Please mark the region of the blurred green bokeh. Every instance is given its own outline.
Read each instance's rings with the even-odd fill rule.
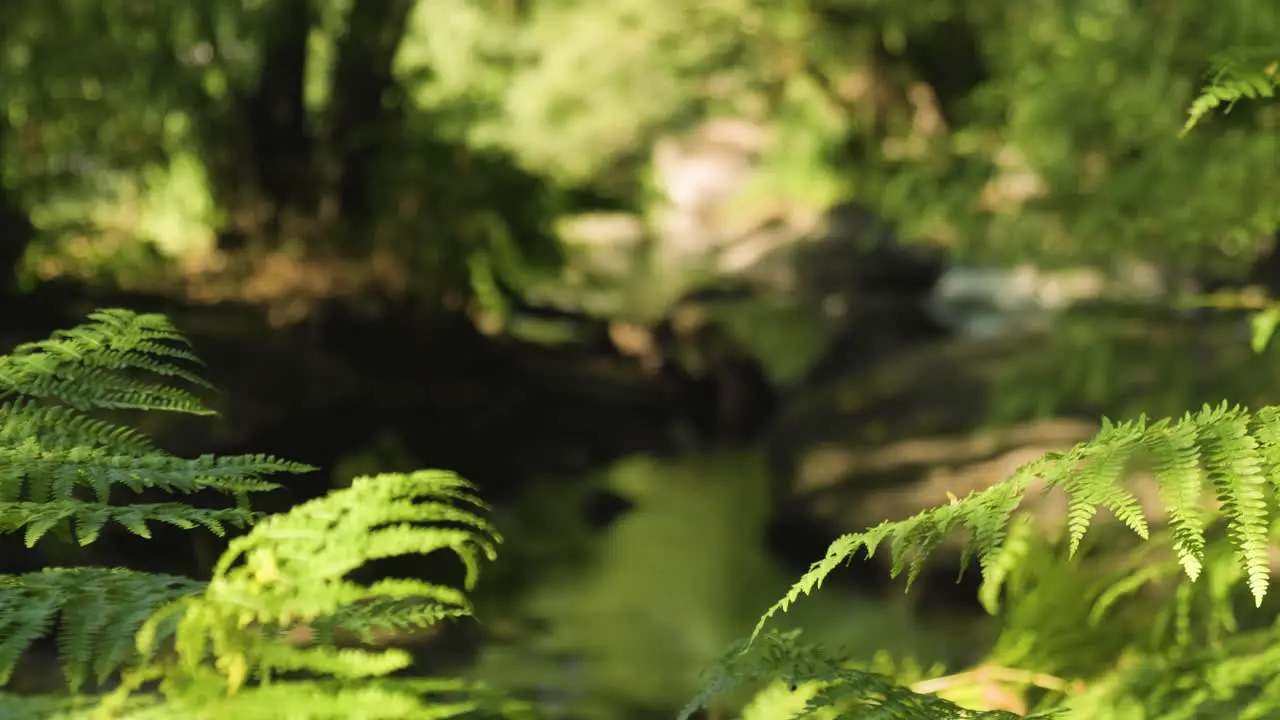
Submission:
[[[992,258],[1074,262],[1128,254],[1174,260],[1238,262],[1261,248],[1280,219],[1275,199],[1280,184],[1280,107],[1258,102],[1213,120],[1183,140],[1177,134],[1208,57],[1228,46],[1270,43],[1280,31],[1280,9],[1243,0],[1214,5],[1178,0],[1157,10],[1132,0],[1047,0],[1003,6],[969,0],[787,2],[751,0],[468,2],[457,0],[210,2],[181,7],[155,2],[104,5],[80,0],[55,0],[0,9],[0,141],[5,205],[20,209],[40,233],[26,267],[32,278],[72,272],[139,282],[172,272],[178,259],[209,254],[216,236],[232,236],[260,250],[288,247],[357,258],[379,249],[399,259],[400,281],[436,300],[470,292],[490,272],[518,288],[560,272],[563,259],[553,230],[556,218],[602,208],[643,213],[655,202],[648,155],[655,139],[714,117],[742,117],[769,127],[773,140],[736,207],[748,214],[764,202],[819,208],[838,198],[853,198],[900,222],[906,236],[945,241],[957,250]]]

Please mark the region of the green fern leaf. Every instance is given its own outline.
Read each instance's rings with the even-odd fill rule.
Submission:
[[[1187,576],[1194,581],[1199,577],[1203,563],[1205,543],[1205,510],[1199,505],[1204,493],[1205,476],[1201,464],[1197,444],[1199,429],[1194,419],[1188,413],[1180,422],[1156,426],[1144,440],[1148,451],[1156,460],[1156,476],[1160,499],[1165,509],[1173,535],[1173,543],[1176,556]]]
[[[33,642],[49,633],[60,618],[58,635],[63,665],[69,686],[74,693],[82,686],[91,670],[101,683],[126,660],[134,633],[157,608],[178,598],[202,590],[205,584],[179,577],[135,572],[123,569],[86,567],[82,568],[54,568],[21,575],[0,575],[0,686],[7,682],[21,655]]]
[[[1239,50],[1214,58],[1212,75],[1209,83],[1193,101],[1189,110],[1188,117],[1180,134],[1184,136],[1209,113],[1225,104],[1229,108],[1241,99],[1272,98],[1280,86],[1280,61],[1275,60],[1280,54],[1272,49],[1257,51]]]
[[[136,696],[109,708],[123,710],[118,716],[137,718],[189,718],[201,720],[232,718],[239,720],[278,720],[282,708],[288,708],[289,720],[336,720],[356,717],[371,720],[397,720],[404,718],[443,720],[450,718],[533,718],[528,704],[504,698],[483,684],[450,679],[395,678],[370,680],[354,685],[322,680],[279,681],[247,688],[235,695],[178,697]],[[66,720],[91,720],[89,715],[74,715]]]
[[[75,519],[78,539],[84,544],[93,540],[106,522],[115,522],[144,537],[150,537],[145,522],[153,520],[185,528],[203,526],[220,535],[224,524],[242,526],[253,518],[247,509],[205,510],[178,503],[139,504],[114,507],[107,504],[113,486],[121,486],[136,493],[151,488],[186,494],[209,490],[235,496],[276,489],[279,485],[260,479],[264,475],[283,472],[296,473],[310,471],[311,467],[260,455],[186,459],[157,453],[137,455],[111,455],[108,449],[83,446],[52,450],[42,446],[35,437],[0,449],[0,522],[0,533],[25,529],[28,547],[64,520]],[[78,487],[90,491],[98,503],[83,502],[75,497]]]
[[[1229,530],[1248,578],[1248,584],[1257,604],[1261,604],[1269,585],[1269,566],[1267,557],[1268,529],[1269,482],[1263,472],[1263,460],[1257,440],[1250,434],[1249,419],[1239,407],[1228,411],[1225,405],[1213,412],[1202,426],[1202,442],[1205,447],[1209,478],[1218,493],[1222,514],[1228,518]]]
[[[341,649],[324,645],[297,647],[280,632],[303,622],[330,634],[339,629],[359,636],[376,627],[407,628],[469,613],[471,608],[464,591],[416,579],[390,578],[362,586],[350,579],[351,572],[370,560],[449,549],[467,567],[466,587],[475,582],[480,560],[494,558],[499,537],[486,520],[473,510],[486,507],[472,494],[472,486],[450,472],[424,471],[357,478],[348,488],[298,506],[285,514],[266,517],[244,536],[234,539],[214,569],[214,575],[203,595],[185,598],[150,619],[139,635],[140,646],[151,647],[156,626],[177,619],[174,645],[178,663],[162,671],[175,688],[202,686],[202,702],[239,707],[237,696],[260,697],[267,687],[250,681],[271,678],[275,673],[301,671],[340,680],[381,676],[405,666],[409,657],[400,650]],[[139,669],[116,695],[117,700],[162,669],[154,667]],[[189,691],[182,691],[170,698],[180,704]],[[216,660],[213,670],[202,662],[209,654]],[[245,632],[254,626],[263,632]]]
[[[834,711],[836,717],[856,720],[1023,720],[1022,716],[1007,711],[980,711],[964,708],[933,694],[917,693],[881,674],[855,667],[827,651],[798,642],[799,633],[795,631],[782,633],[770,631],[749,644],[745,642],[734,645],[709,670],[701,692],[680,711],[679,720],[686,720],[717,696],[744,684],[753,684],[765,680],[779,679],[794,688],[811,684],[816,690],[796,718],[810,717],[820,710]],[[1049,718],[1053,715],[1033,715],[1032,718]]]
[[[198,363],[198,359],[187,349],[188,343],[163,315],[134,314],[127,310],[109,309],[91,313],[88,322],[72,329],[55,332],[51,339],[22,345],[8,355],[0,357],[0,390],[38,398],[58,400],[78,410],[105,409],[161,410],[201,415],[215,414],[190,392],[164,384],[145,381],[129,375],[139,372],[183,380],[198,387],[209,388],[209,384],[193,372],[175,364],[175,360]]]
[[[183,529],[203,527],[219,536],[225,535],[225,525],[245,528],[254,520],[255,514],[238,508],[222,509],[202,509],[179,503],[139,504],[116,506],[72,500],[59,500],[40,503],[24,502],[0,504],[0,533],[6,533],[21,529],[25,531],[24,540],[27,547],[32,547],[50,530],[67,520],[73,520],[75,540],[82,546],[96,541],[104,525],[113,521],[143,539],[152,537],[147,522],[161,522]]]
[[[1098,507],[1106,507],[1141,538],[1149,535],[1148,521],[1133,495],[1122,484],[1126,469],[1141,450],[1155,461],[1157,485],[1171,526],[1173,550],[1187,575],[1194,580],[1200,574],[1205,547],[1205,517],[1213,512],[1200,493],[1206,477],[1221,503],[1216,512],[1227,520],[1229,537],[1256,603],[1265,595],[1269,580],[1267,556],[1272,477],[1280,477],[1280,409],[1268,408],[1253,416],[1245,408],[1223,405],[1187,415],[1174,424],[1166,419],[1149,425],[1144,419],[1118,424],[1106,422],[1095,438],[1064,453],[1048,455],[1019,469],[1012,478],[952,503],[837,539],[822,560],[814,564],[762,618],[751,635],[756,638],[773,615],[787,610],[796,600],[818,588],[829,573],[864,550],[869,557],[885,540],[891,544],[894,576],[906,569],[911,580],[939,542],[957,531],[967,533],[966,553],[977,557],[986,577],[997,561],[1005,574],[1017,555],[1001,554],[1009,524],[1033,478],[1043,478],[1046,488],[1060,487],[1069,495],[1068,546],[1073,553],[1083,538]]]
[[[0,443],[10,444],[32,438],[43,448],[66,450],[79,446],[101,447],[115,454],[147,454],[160,452],[146,436],[131,428],[91,418],[69,407],[53,405],[41,405],[29,398],[0,405]]]
[[[1014,521],[1009,530],[1003,543],[999,544],[999,551],[991,555],[983,571],[983,581],[979,591],[979,600],[988,613],[993,615],[998,611],[1000,594],[1005,582],[1029,555],[1031,548],[1031,539],[1035,532],[1034,523],[1024,516]]]

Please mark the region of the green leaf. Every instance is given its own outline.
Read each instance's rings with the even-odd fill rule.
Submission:
[[[1262,353],[1267,347],[1280,321],[1280,306],[1274,306],[1254,314],[1251,319],[1251,345],[1254,353]]]

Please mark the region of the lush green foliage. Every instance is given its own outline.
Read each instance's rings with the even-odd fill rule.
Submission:
[[[710,677],[704,690],[680,714],[685,719],[717,694],[730,690],[739,684],[780,677],[795,693],[801,685],[809,686],[799,713],[791,716],[805,717],[817,714],[825,719],[834,711],[837,717],[875,717],[890,720],[1012,720],[1018,716],[1006,711],[978,711],[967,709],[935,695],[917,693],[882,673],[856,667],[828,651],[798,642],[798,633],[770,633],[754,638],[752,646],[744,643],[730,649]]]
[[[1224,104],[1230,109],[1240,99],[1273,98],[1280,87],[1280,60],[1275,59],[1280,53],[1269,50],[1249,52],[1238,50],[1218,56],[1213,62],[1214,72],[1211,81],[1191,105],[1188,118],[1183,129],[1184,136],[1203,118],[1216,108]]]
[[[0,357],[0,382],[10,400],[0,407],[0,515],[5,533],[24,532],[27,546],[60,538],[86,545],[97,540],[110,523],[145,538],[151,521],[223,534],[226,525],[253,528],[231,541],[208,582],[114,568],[53,568],[0,579],[0,680],[7,680],[24,650],[56,626],[61,662],[72,694],[119,676],[116,689],[101,698],[0,696],[0,714],[66,718],[89,717],[167,718],[278,717],[280,706],[288,704],[290,717],[456,717],[489,703],[482,689],[459,680],[386,676],[411,664],[405,650],[340,646],[342,636],[370,642],[372,633],[419,629],[471,611],[465,591],[411,578],[388,578],[365,585],[350,579],[350,573],[370,561],[448,549],[465,564],[467,589],[476,581],[481,561],[493,558],[498,537],[476,509],[484,509],[468,483],[449,473],[428,471],[357,478],[351,486],[278,515],[259,517],[248,508],[248,494],[275,488],[264,475],[311,469],[265,456],[178,458],[161,451],[135,429],[90,418],[89,410],[114,409],[212,414],[190,391],[164,383],[177,378],[202,387],[205,382],[179,362],[196,362],[181,335],[162,317],[109,309],[92,314],[88,323]],[[140,503],[120,494],[150,489],[190,496],[203,490],[233,496],[236,507],[209,510],[187,502]]]
[[[646,184],[653,140],[710,118],[733,114],[769,125],[777,141],[765,154],[757,197],[814,208],[839,196],[851,197],[904,224],[904,236],[940,239],[959,250],[1021,260],[1111,258],[1114,253],[1226,262],[1255,253],[1276,224],[1275,105],[1251,104],[1185,138],[1176,137],[1205,59],[1229,47],[1265,45],[1280,31],[1280,14],[1268,3],[1173,0],[1157,8],[1141,2],[1047,0],[996,6],[982,0],[775,2],[761,0],[474,3],[457,0],[407,0],[369,5],[336,0],[258,4],[218,0],[195,6],[105,6],[80,0],[6,6],[0,15],[3,197],[67,252],[36,252],[40,274],[68,265],[155,264],[125,239],[144,238],[169,255],[207,246],[218,233],[242,234],[272,246],[387,250],[417,272],[419,291],[444,293],[495,274],[520,282],[531,268],[554,267],[557,256],[546,222],[565,210],[560,188],[584,188],[589,205],[644,209],[654,199]],[[1195,117],[1216,103],[1273,88],[1274,77],[1251,54],[1219,65],[1244,82],[1196,105]]]
[[[1277,644],[1280,621],[1273,612],[1244,614],[1238,591],[1242,584],[1258,609],[1267,595],[1280,528],[1274,509],[1280,496],[1280,407],[1268,406],[1254,412],[1224,403],[1175,420],[1105,422],[1095,438],[1021,467],[1013,477],[914,516],[841,537],[760,620],[749,640],[730,650],[712,672],[702,693],[682,711],[685,719],[717,695],[741,683],[780,679],[790,691],[765,690],[747,710],[747,717],[1009,718],[1009,708],[1039,710],[1033,717],[1147,719],[1273,716],[1280,708]],[[909,587],[927,561],[961,534],[961,567],[976,557],[984,579],[979,598],[992,614],[1006,607],[1004,633],[987,659],[991,667],[974,671],[965,684],[982,691],[959,705],[943,698],[949,684],[905,683],[904,673],[856,666],[844,657],[799,643],[797,634],[765,630],[769,620],[815,590],[843,564],[888,545],[894,576],[906,572]],[[1253,73],[1220,60],[1218,73],[1192,108],[1188,128],[1222,102],[1274,94],[1275,64]],[[1034,487],[1066,495],[1065,522],[1059,533],[1038,525],[1026,508]],[[1144,541],[1135,546],[1110,535],[1089,545],[1086,535],[1101,508]],[[1265,310],[1254,324],[1254,349],[1264,350],[1276,324]]]
[[[758,194],[805,206],[848,195],[903,223],[904,233],[940,240],[959,251],[1023,260],[1112,260],[1122,255],[1239,265],[1266,250],[1278,223],[1280,104],[1245,103],[1178,138],[1215,108],[1275,93],[1275,51],[1221,55],[1204,95],[1193,101],[1203,57],[1280,37],[1280,15],[1273,4],[1048,0],[1025,3],[861,0],[782,4],[753,0],[669,3],[554,1],[512,5],[430,0],[379,3],[221,0],[179,7],[58,0],[1,6],[0,222],[20,214],[59,246],[33,264],[155,262],[147,253],[121,250],[139,236],[168,253],[209,245],[219,233],[310,252],[391,250],[425,294],[443,297],[529,279],[529,268],[554,267],[558,254],[545,229],[566,187],[585,188],[593,203],[645,209],[651,142],[717,115],[742,115],[771,127],[777,143],[765,153]],[[984,600],[1005,610],[1005,633],[992,655],[1030,704],[1064,705],[1080,716],[1129,718],[1269,712],[1272,632],[1256,614],[1236,614],[1234,587],[1261,596],[1271,531],[1267,516],[1274,416],[1222,407],[1170,422],[1117,424],[1094,444],[1026,470],[1000,493],[976,495],[910,521],[846,538],[835,558],[888,541],[908,576],[949,529],[969,531],[988,582]],[[84,328],[5,358],[0,373],[14,384],[0,427],[3,505],[0,527],[45,543],[57,536],[84,543],[119,527],[145,536],[149,520],[218,532],[256,520],[244,497],[270,488],[262,474],[301,469],[266,457],[171,459],[134,431],[83,414],[98,408],[206,412],[186,391],[134,381],[135,370],[200,385],[168,324],[110,312]],[[229,692],[256,667],[353,668],[273,643],[295,597],[281,590],[248,616],[252,634],[218,634],[227,596],[190,580],[75,567],[5,579],[18,615],[0,627],[0,661],[57,621],[131,629],[175,597],[191,637],[204,636],[223,663],[206,676],[183,665],[163,696],[142,694],[136,712],[204,686],[225,700],[294,690],[278,683]],[[783,674],[805,687],[764,697],[793,700],[817,688],[915,703],[884,678],[926,694],[938,678],[909,678],[897,669],[839,666],[788,636],[764,634],[730,673],[740,680]],[[1038,472],[1076,499],[1067,538],[1098,563],[1068,563],[1052,538],[1014,514]],[[62,634],[72,684],[120,665],[128,648],[93,631]],[[1116,551],[1082,529],[1105,501],[1134,528],[1166,541],[1147,553]],[[1168,523],[1139,512],[1117,469],[1125,456],[1153,469]],[[236,506],[212,509],[181,503],[112,504],[113,494],[146,487],[231,496]],[[228,587],[249,592],[260,579],[235,572],[251,566],[293,577],[262,558],[292,558],[301,540],[277,537],[278,549],[219,570]],[[119,602],[109,619],[84,619],[89,581]],[[369,597],[349,607],[396,617],[402,605]],[[193,639],[131,675],[201,652]],[[298,615],[323,632],[325,607],[305,605]],[[419,588],[431,615],[459,607]],[[1181,493],[1193,485],[1220,494],[1218,506]],[[1090,365],[1090,387],[1107,366],[1057,352],[1068,362]],[[352,590],[326,574],[313,579],[344,598]],[[1126,372],[1147,375],[1152,366],[1128,357]],[[1106,354],[1092,332],[1071,339]],[[1032,386],[1041,403],[1053,374]],[[396,707],[381,694],[366,707]],[[769,718],[763,699],[747,710]],[[1276,312],[1257,316],[1274,330]]]
[[[1232,586],[1242,580],[1259,606],[1266,591],[1276,524],[1271,517],[1280,466],[1280,409],[1268,407],[1255,414],[1223,405],[1171,422],[1109,424],[1091,441],[1023,467],[1013,478],[950,504],[840,539],[762,619],[753,636],[756,646],[731,653],[710,682],[709,693],[761,677],[781,677],[792,683],[818,682],[822,689],[810,699],[810,708],[854,708],[873,699],[887,717],[1005,717],[968,714],[943,702],[924,712],[925,702],[878,674],[852,668],[785,635],[764,631],[768,619],[819,587],[829,574],[864,550],[869,555],[888,543],[896,574],[904,570],[911,580],[931,554],[959,530],[966,533],[965,556],[976,555],[983,573],[982,601],[995,613],[1005,590],[1013,617],[1006,631],[1009,643],[997,648],[1035,664],[1055,663],[1096,675],[1087,692],[1047,703],[1071,717],[1184,717],[1166,709],[1175,705],[1190,713],[1230,707],[1242,715],[1275,710],[1271,688],[1254,685],[1273,676],[1274,660],[1267,648],[1277,629],[1264,627],[1224,636],[1240,626],[1232,607]],[[1075,556],[1098,508],[1105,508],[1143,539],[1162,537],[1172,551],[1169,558],[1145,548],[1128,559],[1111,543],[1099,543],[1088,562],[1100,564],[1098,572],[1063,571],[1060,558],[1026,519],[1015,515],[1036,479],[1067,493],[1066,556]],[[1160,533],[1125,480],[1134,461],[1153,467],[1159,501],[1168,517]],[[1130,664],[1103,673],[1066,658],[1080,650],[1122,653]],[[1198,600],[1191,587],[1170,583],[1179,570],[1192,580],[1208,576]],[[1091,647],[1087,639],[1107,632],[1113,636],[1107,643]],[[1210,675],[1215,678],[1211,688],[1187,682]],[[1144,617],[1149,627],[1124,627]]]

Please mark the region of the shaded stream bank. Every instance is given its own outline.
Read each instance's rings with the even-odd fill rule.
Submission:
[[[533,693],[575,717],[629,717],[630,710],[669,713],[692,693],[700,670],[778,595],[800,569],[778,558],[808,559],[809,547],[786,547],[790,537],[770,536],[775,488],[758,435],[772,422],[776,403],[767,374],[725,334],[713,329],[664,341],[685,344],[662,352],[695,353],[698,368],[665,360],[655,369],[635,354],[597,345],[545,346],[486,337],[464,318],[425,319],[405,306],[367,317],[336,303],[303,325],[272,329],[255,309],[230,303],[194,307],[160,297],[101,294],[51,285],[9,302],[0,343],[5,349],[78,323],[93,307],[114,306],[167,313],[192,340],[220,394],[212,399],[224,417],[214,420],[143,416],[137,424],[179,454],[265,452],[322,467],[315,475],[286,480],[286,490],[264,500],[263,510],[280,510],[341,484],[355,474],[432,467],[452,469],[478,483],[509,543],[479,591],[483,626],[456,626],[421,649],[427,666],[463,664],[498,683]],[[192,575],[204,574],[220,543],[161,528],[150,542],[112,531],[77,559]],[[864,645],[929,653],[938,643],[919,636],[907,609],[839,595],[813,610],[825,618],[821,628]],[[5,572],[32,568],[49,558],[5,552]],[[449,572],[429,561],[409,572]],[[674,331],[669,323],[649,329],[658,337]]]
[[[1205,400],[1263,401],[1277,389],[1259,381],[1272,358],[1250,355],[1233,322],[1147,312],[1099,313],[1058,317],[1051,332],[1029,331],[985,339],[954,340],[914,302],[864,302],[832,326],[799,322],[804,308],[736,295],[700,298],[645,330],[661,341],[657,367],[612,341],[610,327],[582,318],[598,341],[550,346],[487,337],[462,317],[427,320],[406,306],[367,316],[336,303],[303,325],[272,329],[254,308],[234,305],[186,306],[158,297],[88,295],[51,289],[11,302],[2,341],[7,347],[76,323],[93,307],[113,305],[168,313],[192,339],[221,392],[214,400],[225,416],[213,422],[142,417],[141,426],[179,454],[265,452],[320,466],[319,474],[295,479],[263,509],[282,509],[363,473],[439,466],[457,471],[478,483],[508,541],[478,591],[482,625],[458,624],[417,648],[423,667],[472,672],[537,699],[552,717],[613,718],[668,717],[693,691],[701,668],[750,625],[836,534],[904,514],[1002,478],[1022,457],[1088,436],[1098,415],[1168,414]],[[865,657],[879,650],[958,663],[982,649],[984,634],[944,573],[903,600],[879,569],[843,571],[827,591],[799,605],[788,621]],[[152,543],[113,533],[94,560],[193,575],[204,573],[217,545],[161,529]],[[454,569],[428,561],[398,571],[439,576]],[[806,364],[787,354],[801,345],[820,349]],[[810,331],[827,334],[787,345]]]

